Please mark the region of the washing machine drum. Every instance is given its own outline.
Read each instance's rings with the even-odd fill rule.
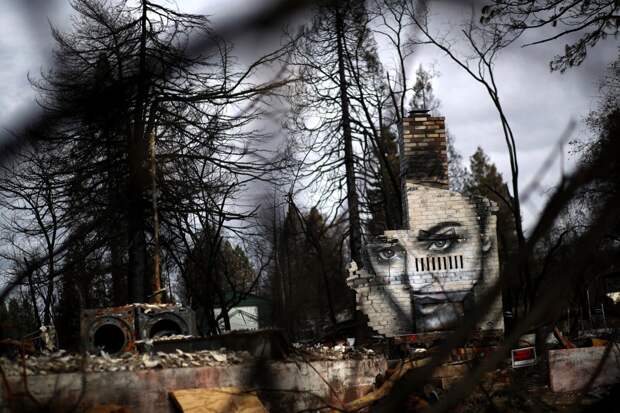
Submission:
[[[133,329],[126,320],[118,317],[108,316],[103,316],[95,319],[90,326],[88,333],[88,352],[96,354],[103,351],[111,355],[119,354],[126,351],[130,351],[133,346],[134,338]]]
[[[190,335],[191,331],[187,321],[183,318],[173,312],[159,312],[143,317],[144,324],[141,328],[143,334],[143,338],[156,338],[175,335]]]

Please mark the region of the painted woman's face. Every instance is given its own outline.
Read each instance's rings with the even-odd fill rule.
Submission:
[[[366,245],[367,256],[371,267],[376,275],[385,278],[386,280],[392,280],[396,279],[400,280],[407,274],[407,252],[404,246],[396,239],[381,239]]]
[[[480,230],[480,221],[473,205],[463,197],[445,197],[437,208],[421,208],[420,213],[409,218],[409,231],[387,231],[385,237],[366,246],[368,261],[376,277],[388,283],[407,283],[411,287],[417,331],[434,331],[448,328],[460,318],[467,309],[470,293],[479,278],[482,263],[481,259],[486,242],[482,242]]]
[[[465,264],[463,254],[467,247],[467,243],[470,239],[470,232],[465,224],[458,221],[447,220],[434,223],[418,228],[411,246],[410,250],[412,257],[412,270],[416,272],[430,272],[463,269]]]
[[[479,256],[481,244],[477,220],[472,224],[471,220],[458,221],[452,220],[437,220],[437,222],[407,231],[406,237],[399,233],[395,233],[393,237],[383,237],[366,245],[366,252],[369,263],[375,275],[391,280],[405,276],[412,277],[422,273],[430,273],[447,276],[451,272],[461,272],[479,268]],[[412,284],[418,284],[418,280],[412,279]]]

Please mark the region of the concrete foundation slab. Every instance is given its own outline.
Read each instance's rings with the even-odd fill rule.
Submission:
[[[51,412],[72,411],[84,411],[97,404],[115,404],[129,407],[133,413],[173,412],[173,406],[169,398],[169,392],[178,389],[227,387],[235,386],[246,390],[255,390],[270,412],[287,412],[318,408],[337,401],[349,401],[362,396],[372,388],[376,375],[385,371],[388,363],[382,358],[358,360],[317,361],[308,363],[262,361],[227,366],[184,368],[150,369],[134,371],[89,373],[70,373],[28,376],[27,387],[34,398]],[[24,397],[24,382],[20,376],[9,376],[8,380],[11,390],[10,395],[4,387],[0,390],[0,412],[27,411],[27,405],[33,402]]]
[[[617,347],[613,346],[609,352],[605,360],[603,360],[606,352],[606,347],[594,347],[554,350],[549,350],[549,368],[551,389],[555,392],[566,392],[582,390],[589,382],[591,378],[598,373],[596,378],[593,383],[593,387],[608,385],[620,382],[620,351]],[[603,362],[599,372],[599,365]]]

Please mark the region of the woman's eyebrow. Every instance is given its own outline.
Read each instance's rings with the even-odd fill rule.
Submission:
[[[454,221],[446,221],[437,224],[431,227],[426,230],[420,230],[417,238],[421,241],[427,240],[429,236],[433,236],[443,229],[451,227],[462,226],[462,224],[458,222]]]

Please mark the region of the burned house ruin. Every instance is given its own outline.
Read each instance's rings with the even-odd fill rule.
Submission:
[[[464,317],[473,312],[484,293],[499,279],[499,267],[496,236],[496,205],[488,199],[479,197],[473,198],[449,190],[447,148],[444,118],[431,116],[426,110],[412,111],[403,122],[403,140],[399,142],[401,158],[401,179],[405,228],[400,230],[390,230],[364,245],[364,263],[350,263],[348,285],[356,291],[357,308],[368,317],[370,327],[378,333],[389,337],[401,335],[448,330],[452,328]],[[477,325],[478,330],[489,332],[503,330],[501,295]]]

